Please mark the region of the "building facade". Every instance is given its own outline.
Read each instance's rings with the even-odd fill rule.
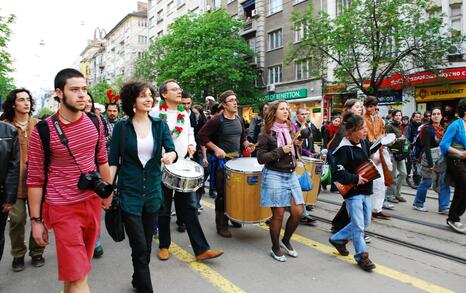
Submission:
[[[91,86],[102,81],[112,82],[121,77],[124,81],[133,78],[134,73],[137,60],[143,56],[149,45],[148,34],[147,3],[142,2],[138,2],[137,11],[128,14],[123,18],[106,34],[104,30],[96,29],[93,40],[89,40],[88,44],[81,54],[80,68]]]

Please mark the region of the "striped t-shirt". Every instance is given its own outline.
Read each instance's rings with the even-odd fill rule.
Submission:
[[[80,202],[88,198],[96,195],[92,190],[80,190],[77,185],[80,174],[80,170],[69,154],[66,148],[61,142],[50,116],[46,120],[50,133],[50,163],[48,167],[48,180],[46,190],[46,203],[53,205],[66,205]],[[68,144],[74,157],[81,168],[82,172],[86,173],[97,169],[95,162],[95,152],[97,143],[99,142],[97,160],[99,165],[107,163],[107,154],[105,145],[104,130],[103,125],[99,118],[100,133],[100,137],[98,141],[98,132],[94,124],[86,114],[83,114],[80,119],[69,124],[65,124],[60,121],[59,115],[57,115],[60,125],[68,140]],[[28,166],[27,187],[42,187],[44,180],[44,153],[40,137],[36,127],[30,137],[28,153]]]

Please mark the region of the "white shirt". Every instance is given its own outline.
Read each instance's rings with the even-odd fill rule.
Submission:
[[[151,128],[148,134],[143,138],[141,138],[137,137],[137,143],[138,157],[143,166],[144,168],[146,164],[150,159],[151,159],[153,151],[153,146],[154,144],[152,132],[152,128]]]
[[[177,138],[173,138],[175,146],[175,149],[177,153],[179,158],[183,158],[186,156],[188,149],[188,145],[192,145],[196,148],[196,144],[194,134],[194,129],[191,127],[189,114],[185,111],[181,112],[185,115],[183,125],[180,125],[183,129],[179,136]],[[177,125],[177,119],[178,111],[169,109],[167,111],[167,123],[169,127],[170,131]],[[159,118],[160,108],[158,103],[150,112],[149,114],[154,117]]]

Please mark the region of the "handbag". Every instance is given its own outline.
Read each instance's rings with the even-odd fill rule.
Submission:
[[[302,191],[311,191],[313,186],[312,182],[310,179],[310,174],[305,170],[303,174],[299,176],[298,180],[301,187]]]
[[[105,213],[105,225],[108,233],[115,242],[120,242],[125,239],[125,235],[124,224],[122,218],[122,213],[121,208],[120,199],[118,195],[114,195],[111,206]]]
[[[112,202],[110,207],[105,213],[105,225],[108,233],[115,242],[122,242],[125,238],[125,231],[122,216],[120,197],[118,189],[114,194]],[[119,162],[115,176],[113,182],[114,187],[118,176],[118,175],[123,159],[125,138],[126,134],[126,124],[127,123],[123,122],[120,137],[120,151]]]

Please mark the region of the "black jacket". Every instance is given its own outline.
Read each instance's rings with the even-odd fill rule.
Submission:
[[[13,126],[4,122],[0,121],[0,204],[6,203],[10,203],[14,204],[16,200],[19,176],[20,160],[18,134],[16,128]]]
[[[332,176],[334,180],[342,184],[358,183],[359,177],[355,172],[356,168],[370,159],[370,143],[363,139],[360,144],[356,145],[352,144],[345,136],[333,153],[335,161],[333,165]],[[345,195],[345,199],[355,195],[369,195],[373,193],[373,183],[371,181],[365,184],[356,186]]]

